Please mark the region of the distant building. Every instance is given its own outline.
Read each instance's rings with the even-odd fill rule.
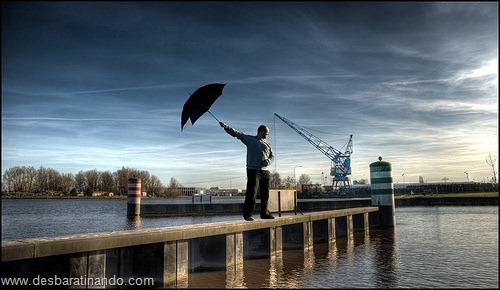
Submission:
[[[96,191],[92,193],[93,198],[94,197],[98,196],[102,196],[113,197],[114,195],[114,193],[113,192],[103,191]],[[83,194],[79,195],[77,193],[77,196],[83,196]]]
[[[419,183],[421,184],[425,183],[423,177],[421,176],[419,176]]]
[[[206,189],[205,188],[189,187],[179,187],[177,188],[180,192],[182,197],[183,196],[191,196],[197,194],[202,194],[206,193]]]
[[[243,193],[242,189],[235,189],[237,188],[232,189],[228,189],[217,187],[211,187],[209,191],[208,191],[211,195],[218,196],[235,196],[242,195]]]

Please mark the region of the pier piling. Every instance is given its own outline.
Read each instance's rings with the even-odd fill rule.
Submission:
[[[130,216],[139,216],[140,214],[141,192],[141,179],[135,177],[135,174],[133,177],[128,179],[128,192],[127,215]]]
[[[393,183],[391,163],[382,161],[382,157],[378,157],[379,161],[370,164],[370,174],[372,205],[379,207],[379,220],[380,226],[385,226],[394,227],[396,223],[395,216],[394,188]]]

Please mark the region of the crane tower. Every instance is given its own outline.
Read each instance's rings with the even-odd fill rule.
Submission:
[[[352,140],[352,136],[351,134],[344,154],[320,139],[308,131],[303,127],[275,113],[274,115],[277,117],[290,127],[320,151],[330,159],[332,163],[330,173],[333,183],[333,191],[340,193],[351,193],[351,185],[348,177],[351,173],[350,160],[350,156],[353,150]]]

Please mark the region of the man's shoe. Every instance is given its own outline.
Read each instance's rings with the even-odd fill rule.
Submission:
[[[273,219],[275,218],[271,215],[269,214],[265,214],[267,215],[261,215],[261,219]]]
[[[251,217],[244,217],[244,220],[247,221],[254,221],[253,217],[249,216]]]

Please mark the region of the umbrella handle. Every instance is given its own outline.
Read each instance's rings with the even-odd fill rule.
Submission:
[[[212,114],[212,118],[213,117],[220,123],[219,119],[214,116],[208,109],[207,111],[211,116]]]

